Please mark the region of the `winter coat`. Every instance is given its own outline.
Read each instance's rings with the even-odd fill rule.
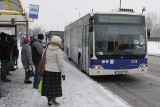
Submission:
[[[11,50],[11,43],[7,40],[4,41],[0,40],[0,59],[3,60],[10,60],[11,54],[10,56]]]
[[[37,39],[32,45],[31,47],[32,49],[32,54],[33,58],[32,56],[33,63],[34,65],[38,65],[40,61],[42,53],[43,53],[44,45],[43,47],[42,41],[41,41]]]
[[[61,48],[58,47],[58,46],[52,44],[48,45],[48,47],[46,53],[46,58],[45,67],[45,71],[52,72],[61,72],[62,75],[64,75],[64,66],[63,62],[64,64],[63,59],[63,54]]]
[[[21,55],[21,61],[23,65],[24,69],[26,69],[29,63],[29,61],[32,62],[32,57],[31,48],[29,44],[25,44],[22,46]]]
[[[19,54],[19,52],[18,47],[16,42],[15,40],[12,46],[11,52],[12,56],[12,58],[18,58]]]

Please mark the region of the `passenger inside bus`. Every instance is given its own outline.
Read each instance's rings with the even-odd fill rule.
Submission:
[[[121,50],[129,48],[133,48],[134,47],[131,37],[127,36],[129,37],[124,37],[120,40],[119,49]]]

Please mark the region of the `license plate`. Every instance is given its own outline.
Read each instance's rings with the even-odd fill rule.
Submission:
[[[127,71],[115,71],[115,75],[123,74],[127,74],[129,72]]]

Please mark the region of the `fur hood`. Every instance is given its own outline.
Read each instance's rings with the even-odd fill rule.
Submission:
[[[52,41],[49,41],[46,46],[53,45],[58,46],[60,49],[61,47],[62,46],[57,43]]]

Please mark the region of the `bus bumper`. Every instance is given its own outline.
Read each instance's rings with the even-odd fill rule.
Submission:
[[[141,68],[139,67],[140,68],[130,69],[117,70],[105,69],[95,69],[89,68],[89,75],[92,76],[108,75],[114,75],[127,74],[142,73],[146,73],[148,68],[148,67]]]

